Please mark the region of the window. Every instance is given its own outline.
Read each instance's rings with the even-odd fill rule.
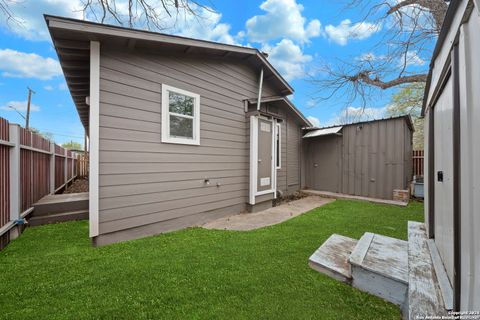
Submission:
[[[200,145],[200,96],[190,92],[163,84],[162,87],[162,134],[161,141],[169,143]]]
[[[275,141],[276,157],[276,169],[280,169],[281,167],[281,123],[276,123]]]

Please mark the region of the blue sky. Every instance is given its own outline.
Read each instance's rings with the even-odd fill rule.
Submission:
[[[319,71],[321,65],[338,63],[338,59],[353,60],[372,54],[373,48],[381,41],[385,27],[376,20],[361,21],[365,13],[359,9],[345,9],[343,1],[295,0],[226,1],[211,0],[216,12],[200,10],[202,18],[198,23],[195,19],[181,17],[172,27],[163,32],[216,41],[257,47],[270,55],[269,60],[291,84],[295,90],[293,101],[297,107],[317,125],[333,125],[345,111],[356,112],[361,108],[360,102],[340,98],[323,101],[312,99],[322,95],[309,77],[321,78],[323,73]],[[24,0],[12,5],[12,11],[24,22],[21,26],[9,24],[1,17],[0,24],[0,116],[24,125],[24,120],[8,106],[13,106],[24,113],[28,86],[35,90],[32,101],[31,126],[40,130],[52,133],[57,144],[72,140],[83,142],[83,129],[66,86],[43,19],[43,13],[82,18],[82,14],[76,10],[81,0]],[[376,98],[369,102],[364,110],[366,118],[382,117],[393,90],[383,92],[377,90]],[[424,57],[418,57],[412,51],[410,68],[424,68],[427,64]],[[376,48],[375,55],[381,54],[382,49]]]

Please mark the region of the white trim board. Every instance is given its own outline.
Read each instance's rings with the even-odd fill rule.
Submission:
[[[198,94],[164,84],[162,84],[161,114],[162,119],[161,128],[161,139],[162,143],[184,144],[189,145],[200,145],[200,95]],[[193,116],[174,113],[170,112],[169,107],[169,92],[171,92],[190,97],[194,99],[194,105]],[[191,119],[193,123],[192,126],[193,135],[192,139],[185,137],[170,137],[170,114],[177,117]]]
[[[89,119],[89,138],[90,150],[89,169],[89,234],[91,238],[99,235],[99,122],[100,74],[100,43],[97,41],[90,41],[90,96]]]
[[[250,160],[249,169],[250,175],[249,180],[250,178],[249,199],[249,204],[254,205],[255,203],[255,197],[257,190],[257,167],[256,162],[257,164],[258,150],[258,118],[252,115],[250,118]]]
[[[250,177],[249,200],[249,204],[254,205],[256,202],[255,197],[258,196],[267,194],[272,193],[274,194],[274,199],[276,199],[276,170],[277,172],[276,165],[275,148],[276,144],[275,137],[276,128],[275,124],[276,122],[275,120],[262,117],[262,120],[266,120],[271,122],[272,128],[271,132],[272,142],[271,172],[271,184],[272,188],[268,190],[258,191],[257,185],[258,173],[258,124],[259,116],[252,115],[250,118]]]

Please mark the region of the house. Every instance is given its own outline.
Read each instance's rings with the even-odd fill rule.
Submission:
[[[304,136],[304,142],[306,173],[306,186],[311,189],[373,198],[392,199],[394,190],[407,190],[412,177],[412,141],[413,127],[409,115],[391,118],[353,123],[344,125],[309,130]]]
[[[88,133],[90,142],[89,211],[90,235],[94,244],[99,245],[145,236],[196,225],[220,217],[246,211],[257,211],[270,207],[278,194],[288,194],[301,189],[305,174],[302,170],[302,128],[312,126],[287,98],[294,90],[270,64],[264,54],[255,49],[99,24],[53,16],[44,16],[70,91],[82,122]]]
[[[425,118],[425,217],[427,234],[437,248],[448,277],[447,285],[453,292],[453,309],[459,311],[480,310],[480,166],[480,144],[478,140],[480,136],[480,65],[477,60],[480,55],[480,1],[459,0],[451,2],[432,59],[426,89],[422,113]]]

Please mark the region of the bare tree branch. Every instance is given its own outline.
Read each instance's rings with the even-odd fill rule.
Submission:
[[[310,79],[318,89],[313,99],[320,100],[335,99],[335,101],[346,101],[345,105],[356,103],[366,106],[367,102],[373,99],[378,100],[378,95],[381,91],[408,84],[425,82],[427,77],[428,65],[422,58],[431,56],[434,42],[441,28],[448,5],[445,0],[402,0],[398,1],[384,0],[348,0],[346,11],[353,8],[362,10],[366,13],[360,21],[383,26],[381,39],[372,47],[370,52],[352,58],[347,61],[339,60],[335,63],[321,65],[316,75]]]
[[[362,72],[350,78],[350,81],[362,81],[367,84],[383,89],[387,89],[398,86],[402,84],[421,82],[425,82],[427,78],[427,74],[422,74],[407,76],[402,76],[392,80],[388,81],[383,81],[377,78],[371,79],[367,72]]]
[[[177,18],[183,13],[183,16],[190,15],[200,19],[199,12],[201,9],[211,12],[215,12],[210,5],[205,4],[195,0],[127,0],[127,12],[122,12],[116,4],[116,0],[82,0],[83,5],[82,9],[84,16],[91,15],[98,21],[102,23],[110,22],[121,25],[127,25],[130,27],[145,27],[150,30],[162,30],[172,26],[166,25],[167,19],[170,23],[172,17]],[[10,1],[8,0],[0,0],[1,1]]]

